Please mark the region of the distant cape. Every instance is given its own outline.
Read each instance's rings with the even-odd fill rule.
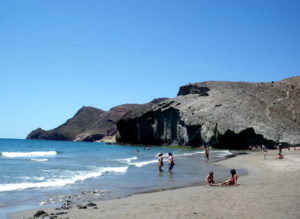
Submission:
[[[108,111],[104,111],[100,109],[93,107],[82,107],[74,116],[58,127],[51,130],[46,131],[40,128],[34,130],[28,134],[27,139],[38,139],[51,140],[74,141],[84,141],[91,142],[96,141],[115,142],[116,136],[118,132],[116,124],[120,119],[124,115],[134,112],[135,115],[140,114],[150,109],[154,105],[158,103],[167,99],[168,98],[159,98],[151,101],[151,102],[144,104],[125,104],[117,106],[112,108]]]
[[[261,82],[257,83],[241,82],[208,81],[204,82],[187,84],[179,88],[176,98],[160,98],[145,104],[126,104],[112,108],[108,112],[91,107],[83,107],[70,119],[62,125],[52,130],[47,131],[40,129],[33,130],[26,138],[31,139],[44,139],[78,141],[115,141],[126,144],[161,145],[176,145],[197,146],[208,144],[216,147],[242,149],[251,145],[260,144],[273,145],[277,143],[283,143],[289,145],[300,145],[300,75],[275,82]]]

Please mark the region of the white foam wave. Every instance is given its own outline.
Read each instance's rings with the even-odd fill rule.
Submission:
[[[125,167],[110,167],[98,168],[98,169],[91,172],[83,171],[76,172],[76,175],[69,178],[61,179],[57,179],[49,180],[41,182],[26,182],[22,183],[6,184],[0,184],[0,192],[4,192],[18,190],[22,190],[32,188],[56,187],[61,187],[69,184],[73,184],[79,181],[83,181],[90,178],[95,178],[101,176],[105,173],[111,172],[120,173],[124,173],[128,170],[128,166],[123,166]]]
[[[173,155],[176,156],[192,156],[198,154],[204,154],[204,151],[196,151],[198,152],[189,153],[185,153],[177,155]]]
[[[45,177],[41,176],[43,177],[38,177],[32,176],[34,177],[30,176],[32,177],[26,176],[22,177],[20,177],[20,179],[28,181],[29,180],[34,180],[41,181],[45,179]]]
[[[133,162],[129,164],[132,165],[133,165],[137,167],[141,167],[147,165],[158,162],[157,160],[151,160],[149,161],[137,162]]]
[[[43,157],[56,156],[57,154],[57,152],[55,151],[37,151],[35,152],[2,152],[0,153],[2,157],[14,158],[25,157]]]
[[[210,150],[209,153],[218,153],[229,154],[233,154],[228,150]]]
[[[139,158],[135,156],[134,157],[119,159],[115,159],[115,161],[124,162],[129,163],[134,160],[137,160]]]
[[[123,166],[125,167],[110,167],[100,168],[102,169],[102,173],[110,172],[123,173],[127,172],[128,168],[128,166]]]
[[[217,151],[221,154],[223,155],[227,155],[234,154],[228,150],[223,150],[225,151]]]
[[[39,162],[45,162],[49,160],[47,159],[35,159],[33,158],[29,160]]]
[[[210,150],[209,153],[214,153],[212,154],[216,153],[220,155],[217,156],[223,156],[233,154],[228,150]],[[186,153],[175,155],[172,156],[192,156],[198,154],[203,154],[206,152],[202,151],[197,151],[195,152],[190,153]]]

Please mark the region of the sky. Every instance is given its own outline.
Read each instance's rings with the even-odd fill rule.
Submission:
[[[145,103],[159,97],[175,97],[180,87],[190,82],[199,82],[209,80],[263,82],[280,80],[289,77],[299,75],[300,63],[300,1],[296,0],[152,0],[20,0],[0,0],[0,134],[0,138],[25,138],[30,131],[39,127],[46,130],[55,128],[70,118],[83,106],[91,106],[106,110],[114,106],[126,103]]]

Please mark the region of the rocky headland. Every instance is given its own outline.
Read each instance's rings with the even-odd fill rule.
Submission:
[[[228,82],[212,81],[190,84],[180,87],[177,97],[166,100],[160,103],[142,115],[124,115],[117,124],[119,134],[118,141],[126,143],[139,144],[170,145],[183,145],[198,146],[204,144],[208,144],[224,148],[240,148],[255,144],[273,144],[279,142],[294,145],[300,143],[300,75],[277,82],[264,83]]]
[[[92,142],[97,141],[114,142],[116,134],[118,132],[116,124],[123,115],[133,112],[141,114],[146,111],[150,109],[155,105],[160,102],[167,99],[165,98],[158,98],[160,99],[155,99],[148,103],[144,104],[125,104],[117,106],[112,108],[108,111],[104,111],[93,107],[82,107],[72,118],[68,120],[63,124],[58,127],[51,130],[46,131],[40,128],[33,130],[29,135],[28,133],[27,139],[42,139],[46,140],[79,141],[83,141]]]
[[[290,145],[300,145],[300,75],[275,82],[262,82],[258,83],[213,81],[189,84],[181,87],[176,97],[168,99],[164,98],[155,100],[146,104],[127,104],[114,107],[107,112],[91,107],[85,107],[79,110],[75,116],[62,125],[55,129],[47,131],[40,129],[32,131],[26,138],[34,139],[70,140],[87,141],[97,141],[114,136],[119,143],[153,145],[177,145],[196,146],[207,144],[224,148],[243,148],[255,144],[273,144],[281,142]]]

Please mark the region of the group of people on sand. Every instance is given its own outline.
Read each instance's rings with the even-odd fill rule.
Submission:
[[[171,174],[175,174],[172,171],[173,168],[175,164],[174,160],[173,155],[170,151],[168,154],[168,157],[169,155],[168,160],[169,165],[168,172]],[[163,155],[164,154],[160,153],[158,155],[158,166],[159,172],[163,172],[162,168],[164,164],[163,161]]]
[[[230,172],[231,175],[228,180],[225,181],[218,184],[218,185],[222,186],[223,185],[235,186],[239,185],[237,183],[238,177],[235,169],[231,169]],[[210,171],[207,176],[206,179],[206,184],[210,186],[215,185],[214,176],[214,172],[212,171]]]
[[[248,150],[252,152],[259,151],[265,151],[267,149],[265,145],[264,144],[260,145],[252,145],[254,146],[250,145],[248,149],[250,149]]]
[[[263,151],[264,155],[263,153],[264,160],[266,160],[267,152],[267,147],[265,145],[259,146],[261,145],[257,145],[255,146],[249,146],[249,151],[253,152],[258,151]],[[274,147],[277,148],[279,150],[278,153],[277,157],[274,159],[284,159],[284,157],[282,153],[282,149],[284,148],[282,144],[280,144]],[[289,147],[288,149],[290,150]]]
[[[218,184],[218,185],[222,186],[223,185],[237,186],[238,184],[237,183],[238,177],[235,169],[231,169],[230,172],[230,177],[225,181]],[[263,151],[264,153],[264,159],[266,159],[267,149],[265,145],[259,146],[261,145],[256,145],[258,146],[249,146],[249,151]],[[168,171],[170,174],[174,174],[172,170],[175,164],[173,156],[171,152],[169,152],[168,155],[168,160],[169,166]],[[215,185],[214,176],[214,172],[210,171],[207,176],[206,179],[206,184],[210,186]],[[159,172],[163,172],[162,166],[164,165],[163,160],[163,153],[159,153],[158,156],[158,168]],[[279,149],[279,151],[278,155],[275,159],[283,159],[284,157],[282,153],[282,145],[278,145],[277,149]],[[204,149],[205,158],[209,161],[209,148],[206,146]]]

